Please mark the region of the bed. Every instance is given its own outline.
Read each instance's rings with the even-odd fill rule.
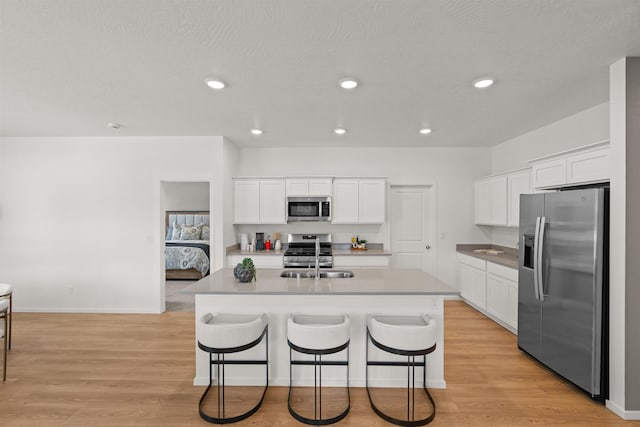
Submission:
[[[165,215],[165,228],[166,232],[165,243],[165,267],[167,280],[198,280],[209,274],[210,266],[210,219],[209,212],[193,211],[167,211]]]

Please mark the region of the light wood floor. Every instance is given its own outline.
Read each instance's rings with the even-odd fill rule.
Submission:
[[[0,384],[0,426],[195,426],[210,425],[198,417],[197,404],[203,388],[191,386],[194,375],[194,314],[177,312],[158,315],[49,314],[15,313],[13,347],[9,355],[7,383]],[[623,421],[600,404],[596,404],[516,350],[516,337],[459,301],[447,301],[445,311],[445,373],[448,389],[432,390],[438,411],[432,426],[640,426],[640,422]],[[253,416],[236,426],[300,426],[288,413],[286,405],[287,388],[274,387],[269,389],[264,406]],[[380,426],[387,425],[371,411],[364,388],[353,388],[351,413],[338,425],[351,426]]]

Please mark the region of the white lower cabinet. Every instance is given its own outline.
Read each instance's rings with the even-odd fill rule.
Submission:
[[[333,267],[336,268],[365,267],[381,267],[388,268],[390,256],[372,256],[360,255],[356,256],[344,255],[333,255]]]
[[[463,298],[481,310],[486,310],[486,261],[460,254],[458,254],[458,287]]]
[[[490,262],[460,254],[458,254],[458,285],[463,299],[470,303],[474,307],[514,333],[517,332],[518,286],[518,270]]]
[[[241,254],[227,255],[227,267],[231,268],[235,267],[238,263],[242,263],[243,259],[248,257],[252,259],[256,268],[283,268],[283,257],[276,255],[262,255],[254,253],[248,253],[246,254]]]

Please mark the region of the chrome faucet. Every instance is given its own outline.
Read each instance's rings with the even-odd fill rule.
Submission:
[[[315,279],[318,280],[319,278],[319,267],[320,247],[320,238],[316,236],[315,243]]]

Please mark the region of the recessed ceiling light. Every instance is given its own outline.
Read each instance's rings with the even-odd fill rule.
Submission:
[[[342,128],[336,128],[335,130],[334,128],[334,133],[338,135],[343,135],[347,133],[346,129]]]
[[[431,133],[432,131],[431,129],[427,128],[423,128],[418,132],[423,135],[427,135]]]
[[[110,122],[106,125],[109,127],[113,129],[118,129],[120,128],[120,124],[114,122]]]
[[[355,79],[351,78],[344,78],[339,81],[339,85],[344,89],[353,89],[358,86],[358,82]]]
[[[489,78],[480,78],[482,79],[478,79],[473,82],[473,86],[477,88],[486,88],[490,86],[494,83],[494,80]]]
[[[251,129],[251,132],[252,134],[258,136],[256,135],[260,135],[264,132],[260,129],[259,129],[255,128],[257,129]]]
[[[206,78],[204,81],[211,89],[218,90],[225,88],[225,83],[217,79],[213,78]]]

